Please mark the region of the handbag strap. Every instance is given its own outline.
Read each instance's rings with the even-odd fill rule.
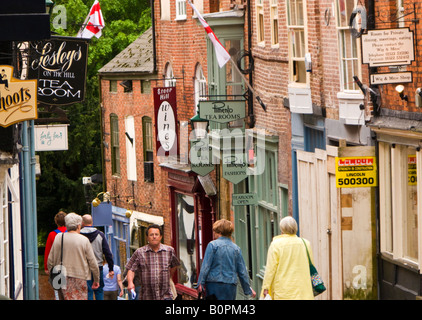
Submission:
[[[61,260],[60,265],[62,265],[63,257],[63,245],[64,233],[62,233],[61,246]]]
[[[304,243],[308,258],[309,264],[312,265],[312,264],[309,254],[306,244],[303,238],[300,239],[304,242],[302,243]]]

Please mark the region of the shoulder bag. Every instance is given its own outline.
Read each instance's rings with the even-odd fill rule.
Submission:
[[[324,284],[322,279],[318,273],[317,269],[315,267],[312,263],[309,254],[305,241],[301,238],[305,246],[308,258],[310,269],[310,273],[313,291],[314,296],[316,296],[326,291],[326,288]]]
[[[53,287],[53,288],[57,290],[60,289],[55,287],[59,286],[60,288],[63,281],[62,277],[63,261],[63,245],[64,233],[62,233],[61,244],[61,251],[60,266],[54,266],[50,269],[49,278],[49,282]],[[58,281],[54,281],[57,277]]]

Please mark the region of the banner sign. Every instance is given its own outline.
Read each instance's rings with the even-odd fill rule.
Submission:
[[[61,125],[36,125],[34,129],[35,137],[35,151],[51,151],[68,150],[68,124]]]
[[[336,157],[336,187],[339,188],[366,187],[373,187],[377,186],[377,172],[376,157],[341,157],[343,158]]]
[[[43,42],[37,48],[38,57],[32,60],[29,66],[28,78],[34,79],[38,79],[38,102],[48,105],[66,105],[84,101],[85,97],[86,72],[87,68],[88,44],[88,39],[65,37],[59,37],[57,36]]]
[[[154,104],[156,136],[157,141],[156,145],[157,155],[161,156],[166,155],[177,155],[177,120],[176,87],[159,87],[157,88],[153,88]]]
[[[3,127],[7,127],[10,125],[27,120],[32,120],[38,118],[37,107],[37,80],[20,80],[13,77],[13,67],[6,65],[0,65],[0,125]]]
[[[212,121],[220,123],[226,123],[242,119],[246,117],[245,101],[233,100],[222,101],[221,99],[217,101],[200,101],[199,106],[199,117],[205,120]]]

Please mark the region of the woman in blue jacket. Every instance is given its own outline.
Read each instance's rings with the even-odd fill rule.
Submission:
[[[235,300],[236,295],[237,281],[238,276],[245,295],[251,295],[255,297],[256,293],[250,286],[248,273],[242,256],[241,249],[231,241],[231,235],[234,229],[232,223],[226,219],[222,219],[214,222],[213,229],[216,240],[210,242],[207,246],[202,264],[198,281],[198,291],[201,292],[204,288],[207,297],[214,295],[219,300]]]

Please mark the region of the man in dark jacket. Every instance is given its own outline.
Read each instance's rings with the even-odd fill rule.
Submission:
[[[106,238],[103,232],[98,230],[92,226],[93,222],[91,215],[88,214],[83,216],[82,228],[80,234],[86,236],[89,240],[92,246],[95,256],[97,260],[100,271],[100,287],[94,290],[91,288],[92,284],[92,280],[87,280],[88,288],[88,300],[93,300],[94,294],[95,292],[95,300],[104,300],[103,289],[104,285],[103,276],[103,257],[104,257],[109,267],[110,273],[109,271],[108,277],[113,278],[114,274],[113,268],[114,264],[112,254]]]

